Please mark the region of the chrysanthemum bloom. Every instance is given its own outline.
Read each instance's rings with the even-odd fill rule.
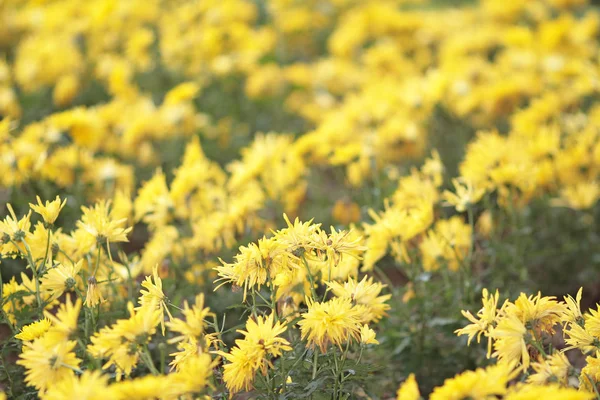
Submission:
[[[196,298],[195,305],[190,308],[187,301],[184,302],[184,307],[182,312],[185,317],[185,320],[174,318],[166,324],[170,331],[182,334],[169,340],[170,343],[181,341],[187,338],[192,338],[197,339],[201,337],[204,332],[205,324],[205,318],[210,315],[214,315],[208,307],[204,307],[204,294],[199,294]]]
[[[49,330],[52,325],[51,320],[45,318],[25,326],[24,326],[19,334],[14,337],[23,341],[32,341],[42,336]]]
[[[397,395],[397,400],[418,400],[421,398],[420,393],[415,377],[415,375],[411,373],[404,383],[398,388]]]
[[[273,368],[268,358],[281,356],[283,351],[288,351],[292,350],[289,343],[285,338],[278,337],[287,330],[285,325],[279,322],[274,323],[274,317],[272,313],[269,317],[258,316],[256,321],[249,319],[246,326],[246,331],[238,330],[246,337],[236,341],[236,346],[228,353],[216,352],[230,362],[224,366],[224,380],[231,393],[235,393],[243,389],[251,390],[256,372],[260,370],[265,375],[268,367]]]
[[[514,377],[513,368],[508,364],[504,363],[500,363],[483,369],[481,368],[474,371],[466,371],[452,378],[445,380],[443,386],[435,388],[430,397],[431,400],[462,399],[468,398],[481,399],[492,398],[496,396],[501,396],[507,392],[507,384]]]
[[[87,348],[88,352],[95,357],[100,358],[108,358],[108,361],[103,365],[102,369],[107,369],[114,365],[116,369],[118,381],[124,373],[128,377],[139,360],[141,347],[147,344],[156,331],[156,327],[160,322],[160,310],[147,307],[138,310],[134,310],[133,305],[129,302],[128,307],[130,314],[130,318],[117,320],[112,326],[103,328],[93,336],[91,338],[91,343]]]
[[[595,390],[596,385],[600,382],[600,358],[592,356],[588,356],[585,360],[587,365],[582,369],[579,377],[580,387],[581,389],[585,389],[588,392],[593,394]]]
[[[263,238],[256,243],[252,243],[247,246],[240,246],[239,252],[235,257],[235,263],[226,263],[221,260],[223,265],[216,268],[219,275],[218,281],[222,282],[217,288],[226,283],[232,283],[237,286],[244,288],[244,300],[245,302],[247,290],[254,288],[259,289],[267,282],[270,277],[271,281],[278,273],[284,273],[288,271],[297,264],[297,258],[292,254],[286,251],[286,247],[281,244],[274,238]]]
[[[496,289],[496,294],[490,295],[488,291],[485,287],[482,291],[482,300],[483,306],[477,313],[478,320],[468,311],[461,310],[462,315],[472,323],[454,332],[459,336],[464,335],[468,335],[468,346],[475,336],[477,337],[477,342],[480,342],[481,335],[488,337],[491,329],[496,325],[498,312],[497,307],[499,297],[499,293]],[[488,359],[491,355],[492,341],[488,338]]]
[[[48,335],[53,337],[57,340],[67,340],[76,332],[78,319],[82,304],[80,297],[73,303],[70,297],[67,297],[65,303],[61,304],[55,314],[45,311],[44,312],[44,317],[52,322],[52,326],[49,330]]]
[[[57,264],[50,268],[46,274],[41,279],[40,289],[51,294],[52,298],[55,299],[61,296],[66,291],[70,291],[77,285],[79,278],[78,274],[82,267],[83,260],[81,260],[75,264],[68,263],[68,265],[61,264]]]
[[[576,324],[583,325],[585,321],[582,314],[580,305],[582,297],[582,288],[580,288],[577,293],[575,299],[570,295],[564,297],[564,300],[566,308],[563,313],[561,317],[562,322],[566,324]]]
[[[522,321],[516,315],[508,314],[499,319],[497,326],[490,331],[489,335],[494,341],[494,352],[491,357],[496,357],[501,361],[509,363],[520,363],[525,371],[529,367],[530,361],[529,352],[527,346],[526,337],[529,333]]]
[[[36,196],[37,201],[38,205],[29,204],[32,210],[41,215],[45,223],[49,226],[53,225],[57,218],[60,212],[65,205],[67,200],[61,201],[58,195],[55,200],[51,201],[42,202],[39,196]]]
[[[346,341],[353,339],[359,340],[359,333],[361,317],[360,311],[355,308],[349,298],[340,298],[336,297],[326,302],[321,303],[315,302],[308,298],[306,300],[308,307],[308,311],[302,314],[302,320],[298,322],[301,330],[302,339],[307,339],[309,347],[318,346],[322,353],[326,353],[328,345],[331,343],[341,348]]]
[[[137,399],[170,398],[177,398],[177,390],[174,386],[170,376],[162,375],[147,375],[133,379],[120,381],[109,386],[109,390],[105,398],[118,399],[118,400]]]
[[[466,211],[468,207],[477,203],[482,198],[485,193],[485,188],[480,187],[476,188],[473,183],[473,182],[465,178],[452,179],[453,185],[457,193],[446,191],[442,195],[445,200],[445,204],[448,205],[454,206],[458,212],[462,212]]]
[[[165,333],[164,313],[166,312],[170,319],[172,319],[172,315],[168,309],[167,302],[167,298],[162,289],[162,280],[158,274],[158,265],[155,265],[152,276],[147,276],[141,285],[146,290],[141,290],[139,300],[140,306],[137,307],[136,310],[147,308],[154,310],[159,310],[162,332],[163,336]]]
[[[93,275],[88,280],[88,287],[86,296],[85,303],[84,303],[87,307],[92,308],[99,304],[103,303],[105,301],[99,288],[98,287],[96,279]]]
[[[102,400],[107,398],[107,394],[109,375],[104,375],[99,371],[85,371],[81,376],[70,375],[59,381],[52,383],[44,395],[44,399],[51,400],[61,400],[69,398],[84,400]]]
[[[379,344],[379,343],[376,339],[376,332],[367,325],[365,324],[361,327],[360,332],[360,343],[364,345],[371,344]]]
[[[170,376],[175,387],[179,393],[197,393],[205,389],[208,384],[209,386],[209,380],[212,374],[212,370],[216,365],[217,363],[213,361],[208,353],[202,353],[200,354],[196,354],[188,358],[179,366],[178,371]]]
[[[538,333],[545,332],[552,333],[553,328],[560,320],[566,308],[564,304],[557,301],[555,297],[551,296],[542,296],[540,292],[535,296],[527,296],[522,292],[514,303],[508,303],[505,308],[505,313],[516,315],[523,323],[528,325]]]
[[[31,226],[30,220],[31,214],[31,210],[29,213],[19,220],[16,215],[10,203],[6,204],[10,214],[4,220],[0,221],[0,255],[9,256],[14,257],[19,254],[25,254],[25,247],[20,245],[21,242],[29,231]],[[18,247],[17,247],[11,242],[16,242]]]
[[[385,302],[391,298],[391,294],[378,296],[385,286],[378,282],[374,282],[372,278],[366,276],[360,281],[350,278],[343,284],[335,281],[326,283],[332,291],[335,296],[350,299],[361,312],[361,320],[363,323],[376,322],[386,315],[386,311],[391,307]]]
[[[112,243],[119,242],[128,242],[127,235],[133,228],[125,226],[127,219],[114,220],[110,215],[109,209],[110,201],[102,201],[97,203],[94,207],[89,208],[84,206],[82,207],[83,215],[76,225],[81,229],[91,236],[100,244],[106,243],[107,241]]]
[[[562,385],[567,386],[568,382],[569,373],[576,370],[571,365],[565,354],[561,352],[555,352],[554,354],[550,355],[546,358],[540,356],[538,362],[533,362],[531,365],[535,372],[527,377],[527,382],[541,385],[549,383],[559,383]]]
[[[72,368],[77,368],[81,361],[76,356],[73,350],[76,345],[76,341],[68,341],[62,340],[57,342],[50,337],[44,336],[31,342],[25,342],[23,350],[17,363],[26,368],[26,376],[25,380],[28,385],[32,386],[41,391],[45,390],[56,382],[74,375]]]

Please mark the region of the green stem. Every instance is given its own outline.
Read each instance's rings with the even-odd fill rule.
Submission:
[[[337,357],[337,349],[334,349],[334,351],[333,358],[335,367],[334,374],[334,384],[333,399],[338,399],[338,380],[340,372]]]
[[[159,372],[153,362],[147,346],[148,345],[143,345],[143,350],[140,356],[144,362],[145,365],[149,368],[153,375],[159,375]]]
[[[99,246],[98,244],[98,248],[96,262],[94,270],[92,274],[93,277],[95,277],[95,276],[100,264],[101,248],[100,244]]]
[[[313,354],[313,363],[312,378],[313,382],[315,380],[317,375],[318,359],[318,352],[316,348],[315,347]]]
[[[36,290],[36,300],[38,304],[38,312],[41,319],[43,316],[43,304],[41,299],[40,290],[40,285],[38,275],[38,273],[35,262],[33,261],[33,257],[30,248],[24,239],[21,239],[22,242],[26,250],[27,254],[27,260],[29,264],[33,274],[35,282]],[[11,239],[11,242],[18,248],[17,244]]]
[[[40,266],[40,272],[44,266],[47,264],[48,256],[49,254],[50,244],[52,232],[51,230],[48,230],[48,234],[46,246],[45,255],[43,260]]]
[[[312,299],[316,299],[317,298],[314,286],[315,286],[314,279],[307,261],[304,255],[302,255],[302,259],[304,264],[307,271],[308,276],[310,285],[310,289],[312,297]]]
[[[84,372],[84,371],[76,367],[68,365],[68,364],[63,363],[59,364],[63,367],[70,369],[75,372],[79,374],[83,374]]]
[[[252,303],[251,308],[251,313],[255,320],[257,319],[256,303],[255,296],[255,291],[254,287],[252,287],[251,292]]]
[[[8,315],[4,310],[4,303],[3,288],[3,284],[4,284],[1,272],[1,267],[0,270],[0,310],[10,328],[14,335],[15,331],[15,328],[10,320]]]
[[[599,392],[596,384],[591,378],[588,374],[585,374],[585,375],[589,382],[592,387],[593,387],[595,395],[596,395],[596,399],[598,399],[600,400],[600,394]]]

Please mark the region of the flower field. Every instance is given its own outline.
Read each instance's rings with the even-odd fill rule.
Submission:
[[[215,399],[582,400],[600,399],[600,72],[600,1],[571,0],[0,0],[0,399]]]

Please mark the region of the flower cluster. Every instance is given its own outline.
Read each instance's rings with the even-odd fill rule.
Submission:
[[[600,398],[600,308],[582,309],[582,291],[570,296],[581,285],[595,286],[600,232],[600,13],[592,0],[481,0],[464,4],[442,0],[126,0],[0,0],[0,388],[8,398],[159,399],[227,398],[242,392],[249,398],[391,398],[401,380],[398,399],[413,400],[430,395],[432,399]],[[487,358],[497,361],[481,369],[484,352],[461,344],[487,341]],[[500,293],[517,300],[500,302]],[[482,290],[482,309],[474,311]],[[470,323],[463,328],[459,310]]]

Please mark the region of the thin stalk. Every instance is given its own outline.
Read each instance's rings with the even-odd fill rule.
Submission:
[[[59,364],[63,367],[70,369],[75,372],[79,374],[83,374],[85,372],[80,369],[76,367],[63,363]]]
[[[314,286],[314,279],[307,261],[304,255],[302,255],[302,259],[304,264],[307,271],[308,276],[310,285],[310,289],[312,297],[312,299],[316,299],[317,298]]]
[[[96,274],[100,264],[101,248],[101,246],[100,245],[96,246],[98,247],[96,261],[94,270],[91,276],[94,277],[95,277]]]
[[[143,350],[140,354],[140,356],[144,362],[147,367],[149,368],[153,375],[159,375],[159,372],[153,362],[150,354],[147,345],[143,345]]]
[[[38,304],[38,312],[41,319],[43,316],[43,304],[41,299],[40,290],[40,286],[39,282],[38,273],[35,262],[34,262],[30,247],[28,245],[25,240],[21,240],[26,250],[27,254],[27,260],[32,270],[35,282],[36,290],[36,300]],[[11,239],[11,242],[18,248],[17,244]]]

